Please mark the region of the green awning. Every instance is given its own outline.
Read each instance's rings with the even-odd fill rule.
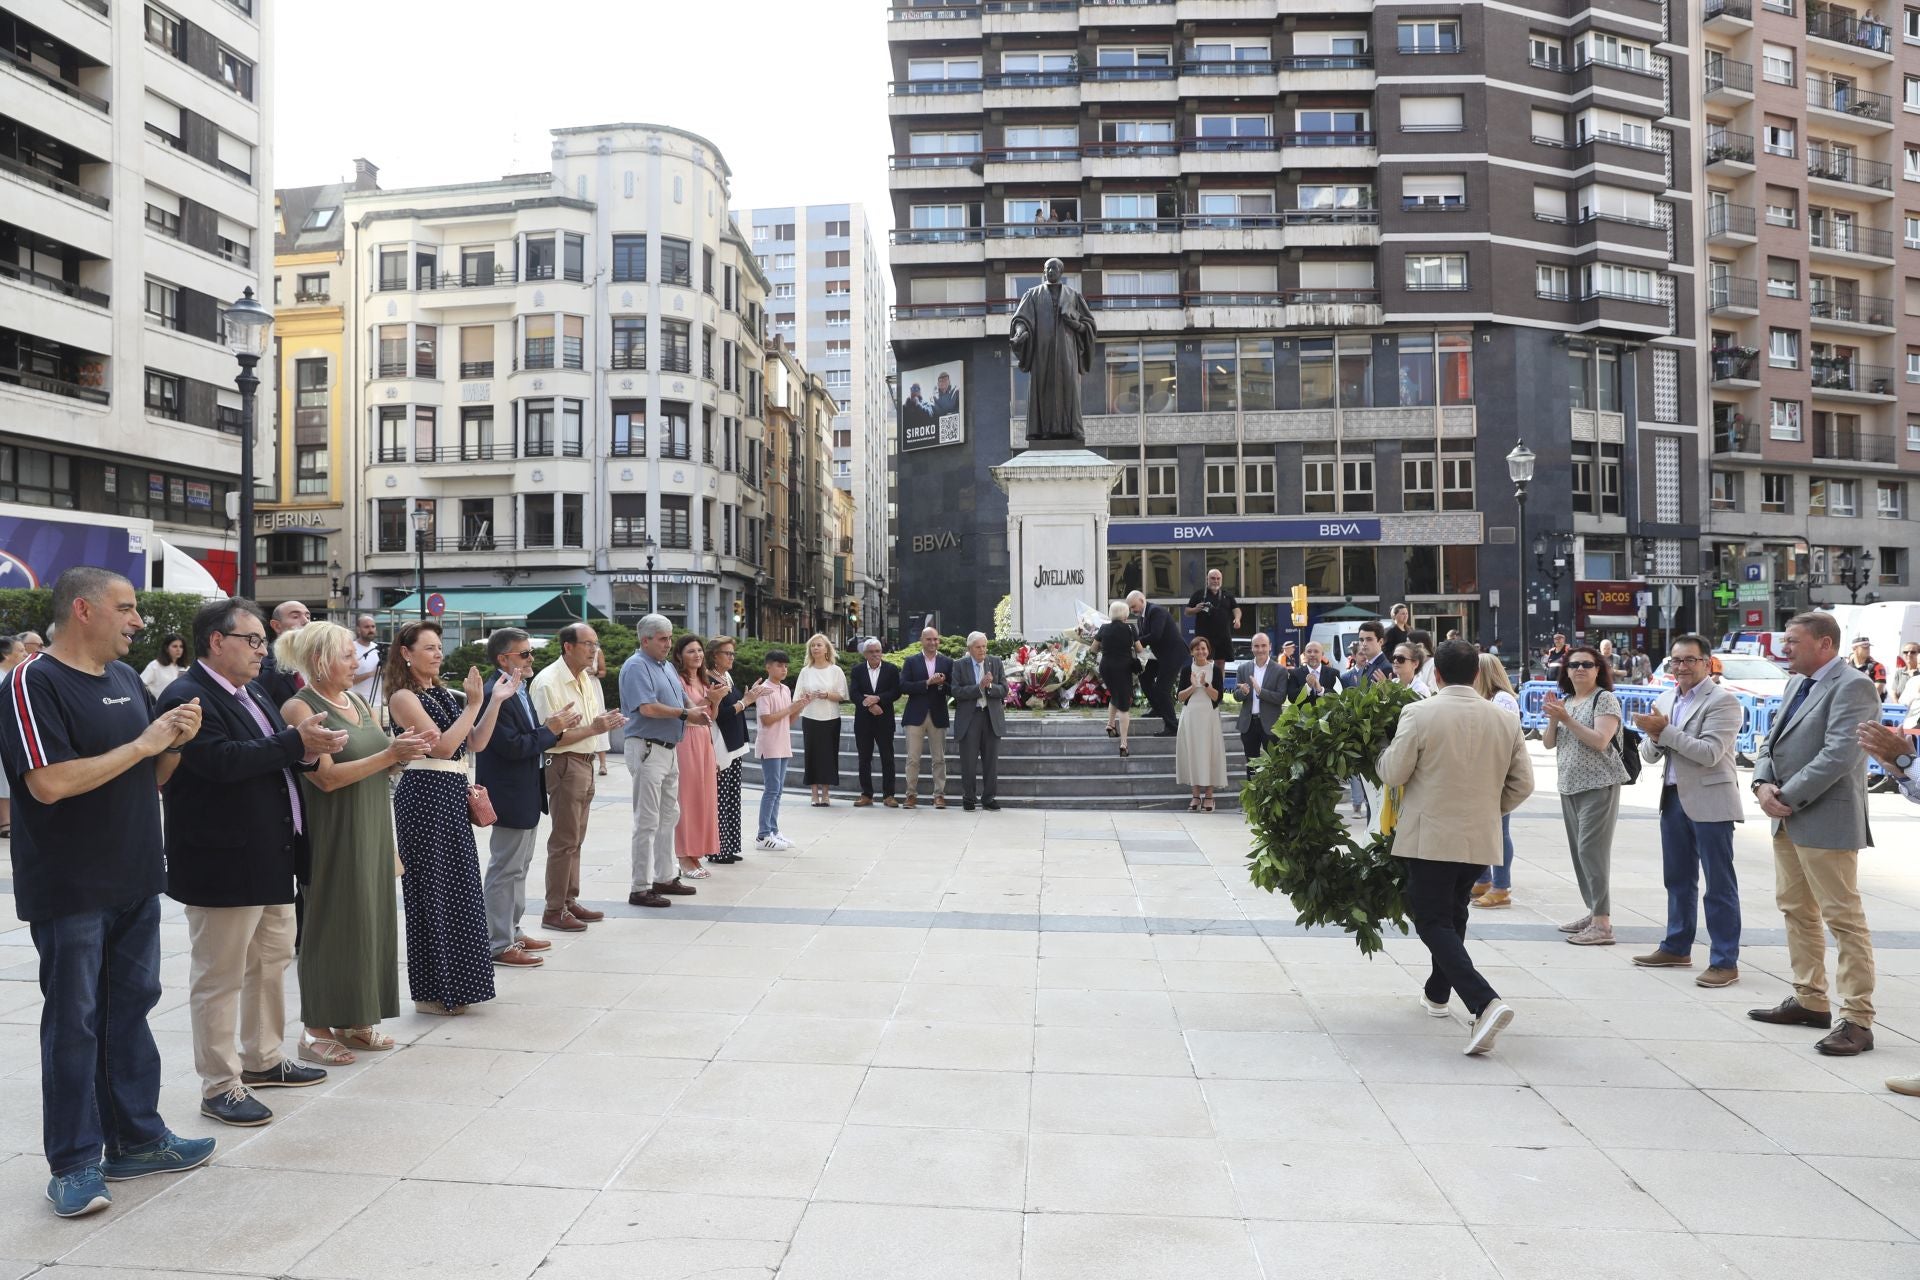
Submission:
[[[445,601],[445,616],[558,627],[582,619],[604,619],[604,613],[586,602],[584,588],[579,586],[530,586],[493,588],[453,588],[440,592]],[[416,593],[411,593],[384,611],[400,622],[417,616],[420,610],[420,596]]]

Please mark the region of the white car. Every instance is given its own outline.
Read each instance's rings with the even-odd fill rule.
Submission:
[[[1718,657],[1722,667],[1720,683],[1727,688],[1759,697],[1782,697],[1789,675],[1783,667],[1761,656],[1735,653],[1720,653],[1713,656]],[[1653,678],[1656,685],[1669,685],[1675,683],[1668,662],[1663,662]]]

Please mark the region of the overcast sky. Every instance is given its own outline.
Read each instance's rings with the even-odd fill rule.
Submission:
[[[668,124],[704,136],[718,146],[731,169],[734,208],[849,201],[867,204],[882,259],[889,226],[886,21],[884,0],[515,0],[310,0],[277,6],[275,186],[311,185],[350,177],[355,156],[379,165],[381,185],[389,188],[486,179],[549,168],[549,128],[624,121]]]

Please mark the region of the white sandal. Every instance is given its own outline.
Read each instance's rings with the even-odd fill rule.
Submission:
[[[325,1066],[349,1065],[357,1061],[356,1055],[336,1039],[325,1037],[315,1037],[303,1030],[296,1051],[298,1057],[305,1061]]]
[[[711,877],[711,872],[703,865],[697,864],[692,868],[687,868],[683,866],[679,869],[680,878],[693,879],[702,879]]]

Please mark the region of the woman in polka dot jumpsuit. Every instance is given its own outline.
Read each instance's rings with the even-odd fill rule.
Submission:
[[[440,625],[426,620],[403,626],[391,649],[384,691],[395,728],[416,730],[437,739],[428,756],[409,765],[397,785],[394,804],[399,851],[404,870],[402,884],[409,991],[420,1013],[457,1014],[495,995],[492,955],[488,940],[479,864],[468,808],[469,780],[463,762],[466,751],[485,749],[506,696],[486,700],[480,668],[471,668],[463,685],[467,703],[463,711],[449,691],[436,684],[443,658]]]

